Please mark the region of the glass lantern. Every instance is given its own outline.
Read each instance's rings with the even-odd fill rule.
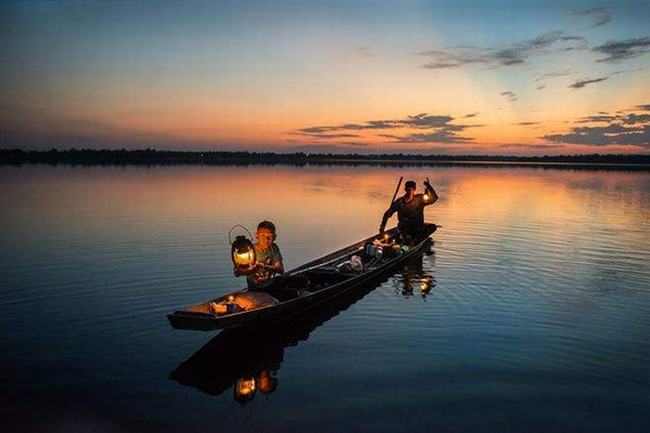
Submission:
[[[242,235],[236,237],[236,238],[232,245],[231,252],[231,256],[236,272],[242,273],[251,270],[254,266],[256,262],[256,254],[254,246],[251,241]]]

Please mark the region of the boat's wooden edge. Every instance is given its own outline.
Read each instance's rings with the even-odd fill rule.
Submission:
[[[365,243],[378,238],[378,234],[376,234],[360,240],[338,250],[336,250],[325,255],[296,267],[286,272],[286,274],[291,275],[296,274],[306,269],[323,263],[335,258],[340,255],[354,250],[365,244]],[[395,227],[384,232],[392,237],[400,231]]]
[[[205,328],[201,328],[198,330],[213,330],[223,328],[219,323],[226,321],[235,321],[239,318],[254,312],[257,314],[262,311],[276,307],[277,304],[263,306],[250,310],[244,310],[229,314],[218,315],[214,313],[209,313],[181,310],[177,310],[167,315],[168,320],[173,328],[178,329],[187,329],[191,330],[195,329],[193,325],[185,327],[181,324],[186,321],[206,321],[210,324]],[[230,293],[221,297],[206,301],[186,307],[189,308],[195,305],[199,305],[217,300],[220,300],[235,293],[241,293],[246,292],[246,288],[238,291]]]

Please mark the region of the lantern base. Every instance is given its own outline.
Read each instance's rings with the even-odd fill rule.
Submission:
[[[246,266],[240,265],[234,267],[234,275],[237,277],[250,274],[254,271],[255,267],[253,266]]]

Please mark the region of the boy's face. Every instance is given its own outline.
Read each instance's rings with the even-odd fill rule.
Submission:
[[[268,247],[273,243],[274,237],[273,233],[269,229],[263,228],[261,228],[257,230],[256,237],[259,243],[259,244],[262,248],[266,248]]]

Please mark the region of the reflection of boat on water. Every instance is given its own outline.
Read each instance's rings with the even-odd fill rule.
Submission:
[[[178,310],[168,316],[170,324],[176,329],[207,330],[238,327],[245,325],[268,324],[329,300],[349,290],[377,279],[390,273],[414,256],[428,249],[431,241],[429,237],[438,227],[434,224],[426,224],[424,236],[412,246],[400,245],[401,234],[397,227],[387,231],[383,240],[387,247],[381,250],[392,254],[374,256],[365,253],[366,246],[378,240],[375,235],[298,267],[286,273],[287,281],[291,279],[305,281],[298,290],[290,286],[274,287],[264,290],[279,299],[279,303],[270,303],[260,307],[242,311],[228,309],[233,306],[231,300],[243,294],[251,294],[245,289],[231,293],[224,296]],[[359,261],[363,261],[360,272],[340,267],[356,257]],[[212,306],[222,306],[225,312],[217,314]]]
[[[328,302],[312,308],[303,314],[296,314],[284,320],[261,327],[243,327],[225,330],[217,335],[171,373],[170,378],[183,385],[195,387],[208,394],[219,395],[233,387],[234,399],[243,404],[252,399],[257,393],[268,394],[274,391],[278,385],[277,374],[283,360],[285,348],[308,339],[311,332],[361,299],[392,275],[384,275],[382,279],[377,279],[371,284],[360,285],[356,289],[347,291]],[[424,250],[407,261],[402,273],[421,262]]]

